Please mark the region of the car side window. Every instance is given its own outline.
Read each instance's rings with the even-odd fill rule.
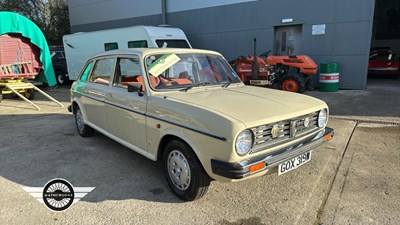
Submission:
[[[87,81],[88,76],[90,71],[92,67],[93,62],[89,62],[91,63],[88,63],[79,80],[83,81]]]
[[[103,59],[97,60],[92,71],[92,73],[89,79],[89,82],[105,85],[109,85],[114,65],[114,58],[105,58],[107,59]]]
[[[117,61],[114,81],[113,86],[124,88],[127,88],[128,84],[135,83],[139,83],[144,86],[140,63],[139,64],[139,60],[138,56],[133,58],[118,58]]]

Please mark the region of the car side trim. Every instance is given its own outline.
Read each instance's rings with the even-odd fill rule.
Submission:
[[[158,120],[174,125],[193,131],[222,141],[227,141],[227,139],[225,137],[219,136],[209,132],[205,131],[189,126],[181,124],[177,122],[160,117],[155,115],[151,115],[144,112],[142,112],[116,104],[112,103],[108,101],[102,101],[98,99],[91,96],[85,95],[87,94],[80,93],[81,95],[104,103],[122,109],[145,116],[151,118]]]
[[[104,102],[104,100],[100,98],[94,97],[84,93],[81,93],[75,92],[76,94],[80,94],[80,95],[91,99],[96,101],[103,102]]]
[[[131,108],[126,107],[119,104],[116,104],[109,101],[105,101],[105,104],[107,104],[121,109],[129,111],[135,113],[145,116],[147,114],[144,112],[140,112],[142,111],[135,110]]]
[[[224,137],[213,134],[206,131],[201,130],[196,128],[181,124],[161,117],[152,115],[146,114],[147,117],[159,120],[167,123],[181,127],[207,136],[220,140],[225,141],[227,141],[228,140]]]

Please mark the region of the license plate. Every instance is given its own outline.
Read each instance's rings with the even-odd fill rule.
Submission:
[[[278,170],[278,175],[281,175],[292,170],[296,169],[302,165],[310,161],[311,159],[311,151],[306,153],[305,153],[296,157],[285,162],[280,164]]]

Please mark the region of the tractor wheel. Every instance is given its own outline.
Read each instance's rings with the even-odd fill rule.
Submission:
[[[302,93],[305,91],[305,85],[303,81],[300,76],[296,75],[286,75],[281,79],[280,83],[282,90],[293,92]]]

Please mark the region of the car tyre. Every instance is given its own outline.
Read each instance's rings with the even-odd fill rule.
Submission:
[[[64,85],[68,84],[69,80],[67,76],[65,76],[65,74],[60,71],[57,71],[56,74],[57,83],[60,85]]]
[[[93,135],[94,133],[94,129],[84,123],[83,116],[81,111],[79,107],[74,111],[75,122],[79,135],[83,137],[89,137]]]
[[[192,201],[201,198],[207,191],[211,181],[211,179],[205,171],[197,157],[189,146],[184,142],[177,140],[173,140],[166,145],[163,156],[164,171],[168,184],[174,193],[181,199],[185,201]]]

